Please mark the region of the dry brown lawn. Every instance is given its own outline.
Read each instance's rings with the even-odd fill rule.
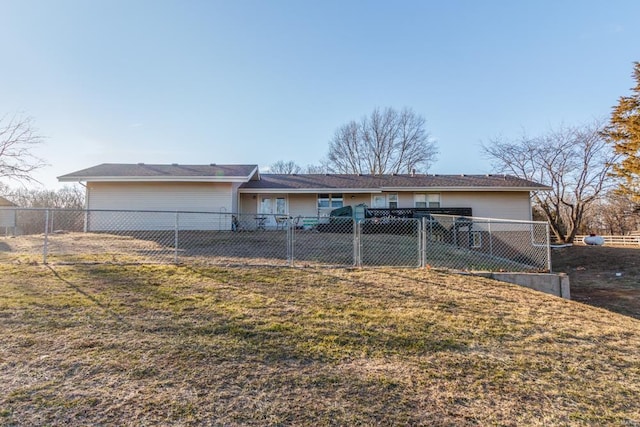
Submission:
[[[45,265],[21,260],[0,265],[0,425],[316,425],[640,425],[640,320],[492,280],[416,269],[351,270],[229,267],[203,268],[166,265]]]

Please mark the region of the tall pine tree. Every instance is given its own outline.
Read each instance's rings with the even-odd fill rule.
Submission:
[[[621,162],[613,166],[614,173],[623,179],[620,185],[620,192],[631,196],[640,210],[640,62],[634,62],[634,69],[632,75],[636,82],[631,95],[620,97],[618,104],[613,109],[609,125],[604,134],[612,144],[616,152],[621,155]]]

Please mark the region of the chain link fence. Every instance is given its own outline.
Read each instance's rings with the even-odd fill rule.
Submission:
[[[105,263],[177,263],[211,265],[237,265],[367,267],[391,266],[404,267],[427,267],[482,271],[551,271],[548,225],[542,222],[516,221],[432,214],[416,218],[370,218],[358,221],[348,218],[192,212],[39,209],[5,208],[0,211],[0,262]]]

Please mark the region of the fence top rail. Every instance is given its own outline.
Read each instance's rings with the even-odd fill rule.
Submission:
[[[617,234],[619,235],[612,235],[596,234],[604,238],[640,238],[640,235],[627,234],[625,235]],[[579,234],[575,236],[576,238],[580,237],[581,238],[583,237],[590,236],[590,234]]]
[[[457,219],[464,218],[476,222],[506,223],[536,224],[546,225],[548,223],[544,221],[522,220],[506,219],[469,216],[448,215],[442,214],[429,214],[433,217],[441,217],[450,218],[454,220]]]
[[[613,242],[611,243],[620,242],[627,242],[640,244],[640,236],[634,235],[597,235],[603,238],[607,242]],[[574,239],[576,241],[581,241],[590,235],[576,235]]]
[[[279,214],[244,213],[216,211],[197,211],[175,210],[153,210],[131,209],[93,209],[55,208],[18,207],[10,207],[6,210],[21,211],[39,211],[44,212],[48,211],[65,212],[76,212],[80,213],[93,212],[133,213],[146,213],[185,214],[212,214],[225,215],[248,216],[277,216],[290,217],[289,213]]]
[[[40,207],[15,207],[3,207],[2,210],[15,211],[39,211],[44,212],[48,211],[65,212],[76,212],[80,213],[97,212],[130,213],[152,213],[175,214],[211,214],[224,215],[247,216],[267,216],[292,218],[296,217],[307,218],[320,218],[318,215],[308,215],[310,216],[301,215],[293,216],[289,213],[275,214],[249,213],[214,211],[197,211],[175,210],[153,210],[131,209],[88,209],[84,208],[80,209],[68,208]],[[546,221],[519,220],[470,216],[429,213],[429,215],[435,218],[450,218],[453,220],[467,219],[476,222],[501,223],[537,224],[546,225]]]

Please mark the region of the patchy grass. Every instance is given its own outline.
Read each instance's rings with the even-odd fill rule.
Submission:
[[[309,231],[296,230],[293,247],[287,248],[287,231],[281,230],[244,232],[218,231],[180,231],[177,236],[171,231],[158,231],[94,233],[67,232],[50,234],[47,238],[46,258],[49,263],[80,263],[84,262],[121,263],[141,262],[146,263],[171,263],[177,261],[194,265],[251,265],[288,266],[288,250],[293,251],[294,263],[298,266],[341,266],[352,267],[354,263],[354,233],[321,233]],[[523,236],[527,244],[518,249],[512,247],[506,248],[496,236],[493,254],[485,253],[487,249],[475,250],[433,240],[429,240],[425,247],[427,264],[440,268],[501,271],[537,271],[546,269],[546,249],[528,246],[530,237],[528,233]],[[363,233],[360,237],[362,266],[419,267],[421,254],[420,241],[417,234],[393,234]],[[0,262],[9,263],[25,257],[41,262],[45,252],[43,235],[25,235],[13,237],[0,238]]]
[[[426,270],[302,270],[283,268],[200,268],[163,265],[62,265],[49,267],[36,264],[0,264],[0,425],[525,425],[590,424],[638,425],[640,421],[640,321],[496,281]]]
[[[570,278],[572,299],[640,319],[640,247],[590,246],[575,246],[553,250],[552,257],[554,271],[567,273]]]

